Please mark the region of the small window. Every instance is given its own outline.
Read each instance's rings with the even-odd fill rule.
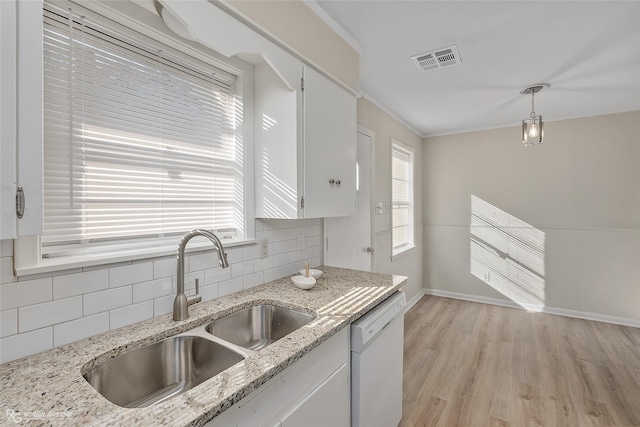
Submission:
[[[207,228],[230,238],[243,238],[245,230],[243,120],[242,105],[236,93],[235,76],[131,31],[119,31],[120,25],[105,19],[98,22],[86,21],[83,15],[45,5],[44,16],[44,232],[41,237],[43,257],[49,257],[72,254],[77,251],[98,250],[112,244],[146,244],[179,235],[194,228]]]
[[[392,151],[391,156],[392,166],[392,244],[393,246],[392,255],[396,255],[414,247],[414,187],[413,183],[414,171],[414,154],[413,150],[392,139]]]

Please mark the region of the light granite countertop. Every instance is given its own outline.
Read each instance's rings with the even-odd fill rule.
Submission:
[[[189,319],[175,323],[170,314],[125,327],[18,360],[0,365],[0,425],[15,425],[15,416],[22,416],[21,424],[78,426],[95,425],[122,426],[201,426],[250,393],[333,335],[370,310],[407,283],[406,277],[329,267],[319,267],[324,273],[311,290],[302,290],[295,287],[289,276],[251,289],[191,306]],[[235,311],[260,303],[270,303],[309,312],[315,312],[318,316],[311,324],[294,332],[190,390],[159,404],[144,408],[122,408],[105,399],[83,378],[82,374],[102,362],[126,352],[191,329]]]

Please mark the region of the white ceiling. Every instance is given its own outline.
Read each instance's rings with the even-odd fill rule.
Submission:
[[[360,85],[363,92],[422,136],[445,134],[515,125],[530,114],[531,96],[520,95],[520,90],[534,83],[547,83],[552,86],[536,96],[535,109],[546,121],[640,109],[640,1],[528,1],[385,1],[381,0],[337,1],[316,0],[314,8],[320,7],[360,45]],[[421,73],[410,60],[411,56],[456,43],[462,60],[462,65]]]

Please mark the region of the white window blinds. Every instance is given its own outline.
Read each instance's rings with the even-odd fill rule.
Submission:
[[[123,239],[161,237],[200,227],[215,230],[231,230],[241,236],[244,230],[243,175],[242,109],[234,93],[235,77],[191,58],[173,56],[172,51],[146,39],[141,35],[133,40],[111,29],[111,25],[85,22],[83,17],[44,8],[44,189],[45,197],[43,246],[111,241]]]
[[[392,232],[393,255],[410,248],[414,246],[413,217],[413,152],[395,143],[392,143]]]

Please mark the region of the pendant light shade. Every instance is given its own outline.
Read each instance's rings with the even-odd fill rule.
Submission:
[[[522,90],[521,93],[526,95],[531,94],[531,112],[529,118],[522,121],[522,142],[524,146],[532,146],[543,142],[544,134],[544,123],[541,115],[536,115],[534,108],[534,94],[548,87],[548,84],[540,84],[528,87]]]

